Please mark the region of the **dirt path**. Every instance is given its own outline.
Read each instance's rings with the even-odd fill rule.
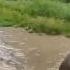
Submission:
[[[15,48],[19,48],[23,50],[23,51],[26,55],[28,60],[28,64],[31,69],[29,70],[33,69],[31,70],[58,70],[58,68],[61,62],[66,55],[68,52],[69,54],[70,48],[70,39],[66,38],[62,36],[52,36],[42,35],[42,36],[32,33],[34,34],[31,34],[27,32],[23,29],[19,28],[0,28],[0,37],[1,43],[6,43],[4,44],[9,45]]]

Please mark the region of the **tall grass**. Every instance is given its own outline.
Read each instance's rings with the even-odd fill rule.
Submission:
[[[70,24],[70,3],[65,2],[68,0],[0,0],[0,26],[14,26],[23,27],[29,31],[32,32],[39,32],[51,34],[57,34],[70,33],[70,26],[69,28]]]

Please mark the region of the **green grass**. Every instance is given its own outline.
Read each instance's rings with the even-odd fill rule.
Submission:
[[[63,34],[70,35],[70,5],[69,0],[0,0],[0,26],[7,27],[11,26],[14,27],[23,27],[30,32],[44,33],[49,34]]]

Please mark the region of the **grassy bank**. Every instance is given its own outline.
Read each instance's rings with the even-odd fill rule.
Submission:
[[[69,0],[0,0],[0,26],[10,26],[19,27],[23,27],[30,32],[34,32],[50,34],[68,34],[69,36],[70,32],[70,5]]]

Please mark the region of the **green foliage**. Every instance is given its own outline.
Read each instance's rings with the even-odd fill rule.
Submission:
[[[70,24],[70,2],[69,4],[70,0],[0,0],[0,26],[12,26],[23,27],[30,32],[36,32],[41,33],[39,32],[50,34],[60,34],[69,33],[70,31],[70,26],[69,28]]]
[[[63,2],[68,3],[70,2],[70,0],[62,0]]]

